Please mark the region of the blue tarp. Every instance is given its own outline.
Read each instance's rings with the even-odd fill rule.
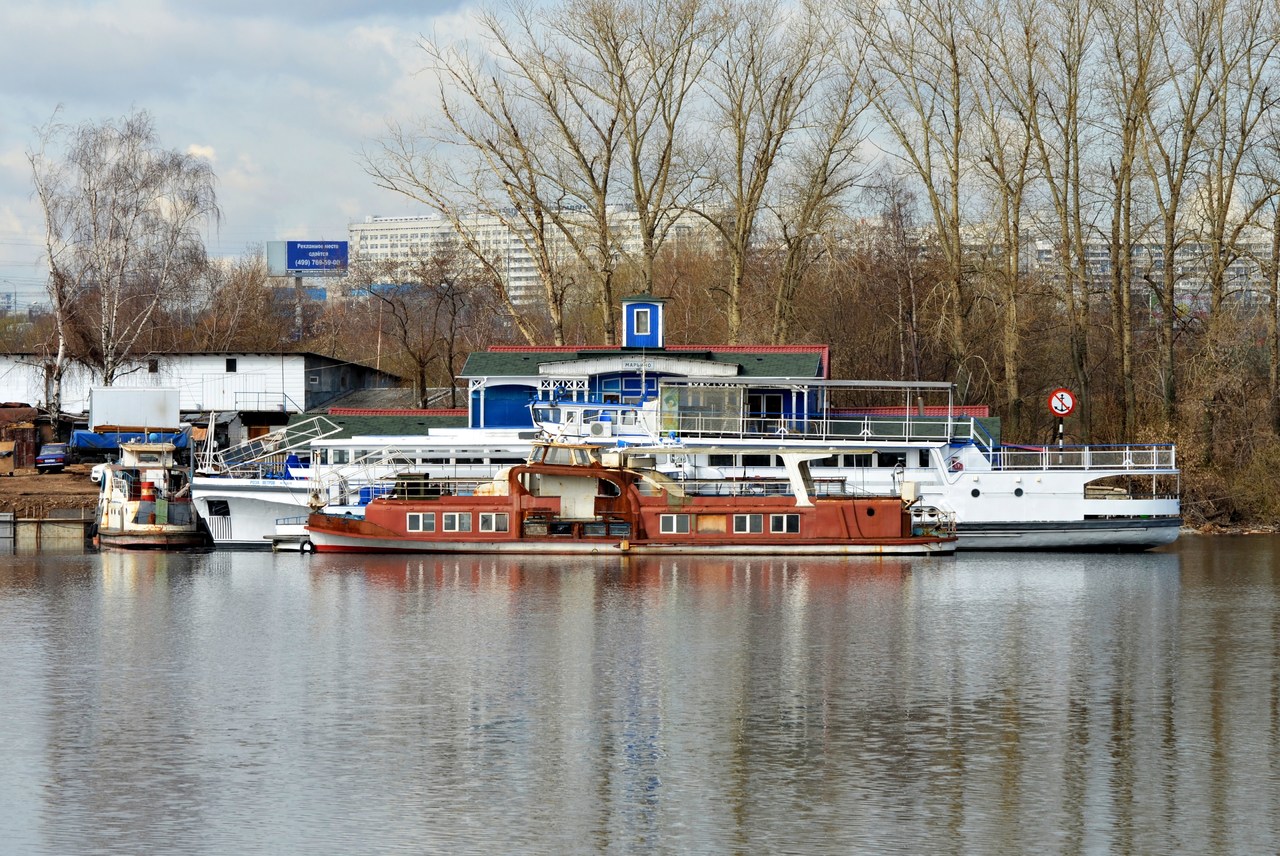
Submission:
[[[101,433],[85,430],[74,430],[70,442],[72,449],[79,451],[118,451],[120,442],[171,442],[179,449],[187,448],[189,441],[189,432],[105,432]]]

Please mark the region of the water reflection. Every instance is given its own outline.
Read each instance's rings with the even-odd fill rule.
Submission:
[[[1274,541],[1250,551],[1227,542],[1227,558],[1198,542],[1176,551],[1128,556],[961,555],[952,560],[401,557],[133,554],[0,564],[0,743],[18,748],[0,775],[0,805],[8,805],[21,852],[823,852],[1264,852],[1275,850],[1280,819],[1280,630]]]

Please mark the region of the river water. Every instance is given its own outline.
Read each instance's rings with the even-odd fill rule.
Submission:
[[[531,559],[308,556],[260,553],[78,555],[0,558],[0,851],[24,854],[683,853],[1276,853],[1280,833],[1280,538],[1184,538],[1170,550],[1134,555],[969,554],[922,560]]]

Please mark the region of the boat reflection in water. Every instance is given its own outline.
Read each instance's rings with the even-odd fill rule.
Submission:
[[[505,589],[578,587],[584,578],[603,589],[770,588],[800,585],[818,588],[838,588],[866,582],[902,581],[918,566],[931,573],[939,567],[936,561],[903,557],[812,557],[760,558],[621,556],[574,557],[554,556],[500,556],[480,554],[429,554],[408,558],[391,555],[342,556],[338,555],[316,555],[308,559],[313,576],[358,574],[374,585],[408,589],[427,587],[470,587],[478,589]]]

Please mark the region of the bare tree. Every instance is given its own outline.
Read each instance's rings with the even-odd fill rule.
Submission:
[[[581,201],[593,214],[597,246],[611,245],[623,257],[638,253],[642,287],[647,292],[654,291],[654,267],[658,252],[678,216],[693,175],[687,124],[688,108],[694,99],[696,82],[723,35],[723,10],[706,0],[567,0],[561,12],[552,17],[552,26],[576,51],[555,68],[570,92],[576,92],[575,105],[581,114],[617,117],[617,153],[606,163],[578,162],[576,166],[591,191]],[[608,215],[613,203],[626,201],[635,219],[635,228],[615,237]],[[589,177],[610,164],[616,171],[615,190],[604,196],[609,185]],[[573,134],[567,136],[569,150],[579,150]],[[600,276],[606,290],[612,286],[612,276]],[[589,252],[583,260],[589,266],[597,261]],[[596,131],[599,149],[605,135]],[[598,259],[612,266],[617,260]],[[612,304],[606,317],[612,319]]]
[[[1280,9],[1265,0],[1221,0],[1226,6],[1211,20],[1213,112],[1203,131],[1205,158],[1196,200],[1200,215],[1195,235],[1206,249],[1206,267],[1210,293],[1209,317],[1211,346],[1223,339],[1224,305],[1227,295],[1229,269],[1247,251],[1243,245],[1246,231],[1256,223],[1256,216],[1280,191],[1269,179],[1274,167],[1274,123],[1280,112],[1280,50]]]
[[[1035,0],[1015,0],[1011,3],[991,2],[977,4],[973,30],[979,36],[974,46],[975,108],[979,118],[980,166],[977,172],[991,192],[994,211],[994,235],[998,260],[993,296],[1000,313],[1000,346],[1004,393],[1010,430],[1016,434],[1023,424],[1023,399],[1020,378],[1024,351],[1019,306],[1024,301],[1022,264],[1029,189],[1035,177],[1035,125],[1041,86],[1036,58],[1039,35],[1036,20],[1039,5]]]
[[[406,263],[398,262],[362,269],[351,289],[355,296],[363,296],[376,306],[376,360],[378,368],[393,367],[412,379],[417,407],[428,407],[431,389],[441,386],[450,388],[450,407],[458,406],[457,376],[468,345],[474,344],[467,334],[474,328],[485,326],[479,321],[490,312],[481,279],[467,257],[455,250],[416,255]]]
[[[101,373],[103,384],[112,385],[163,304],[203,268],[206,259],[202,236],[205,225],[219,220],[211,165],[201,158],[160,147],[150,115],[137,110],[119,120],[68,127],[51,122],[39,131],[40,149],[28,153],[36,191],[45,216],[47,256],[50,268],[49,292],[58,320],[59,348],[55,365],[64,364],[71,323],[76,323],[85,348],[78,356]]]
[[[962,231],[964,221],[963,190],[970,168],[965,131],[972,107],[969,40],[973,37],[964,16],[964,0],[846,0],[851,26],[866,33],[870,51],[868,84],[871,101],[897,147],[892,151],[916,174],[932,221],[932,231],[946,274],[944,321],[947,326],[946,347],[958,375],[964,374],[969,355],[966,321],[973,304],[972,288],[965,271]]]
[[[1177,396],[1175,333],[1178,315],[1176,300],[1182,266],[1177,262],[1191,233],[1185,227],[1185,203],[1189,201],[1190,183],[1201,168],[1203,159],[1202,128],[1214,109],[1215,94],[1210,82],[1215,55],[1214,32],[1223,9],[1220,0],[1205,5],[1195,0],[1174,2],[1169,27],[1155,30],[1152,45],[1151,105],[1144,111],[1148,144],[1141,149],[1158,216],[1161,262],[1158,276],[1145,276],[1161,307],[1160,340],[1160,376],[1164,419],[1172,422]]]
[[[1086,247],[1088,228],[1083,173],[1088,141],[1085,136],[1088,113],[1088,83],[1095,36],[1095,0],[1050,0],[1035,7],[1031,22],[1038,32],[1030,61],[1042,69],[1037,107],[1030,115],[1041,183],[1047,191],[1050,208],[1050,231],[1054,236],[1057,272],[1065,313],[1070,362],[1079,404],[1079,420],[1084,440],[1092,440],[1093,430],[1089,336],[1092,301]]]
[[[859,150],[867,135],[861,120],[868,106],[860,83],[864,46],[850,42],[841,47],[833,44],[833,56],[838,58],[818,85],[786,169],[773,209],[781,236],[782,262],[775,280],[771,343],[784,344],[790,340],[799,288],[811,266],[832,251],[832,231],[841,218],[843,198],[863,177]]]
[[[1132,305],[1134,270],[1134,252],[1144,228],[1136,219],[1135,200],[1139,190],[1134,186],[1150,123],[1147,115],[1152,108],[1152,91],[1155,84],[1153,64],[1162,22],[1162,10],[1157,6],[1131,0],[1104,0],[1103,11],[1107,73],[1105,84],[1108,109],[1110,155],[1107,164],[1110,217],[1109,232],[1112,334],[1120,362],[1122,436],[1132,437],[1137,423]]]
[[[721,236],[729,267],[725,288],[728,337],[731,343],[739,342],[743,331],[743,309],[748,262],[776,166],[802,120],[812,92],[822,79],[830,56],[830,40],[814,8],[806,4],[788,11],[775,0],[744,0],[728,6],[732,28],[707,71],[706,86],[711,105],[711,132],[702,187],[711,206],[697,211]]]

